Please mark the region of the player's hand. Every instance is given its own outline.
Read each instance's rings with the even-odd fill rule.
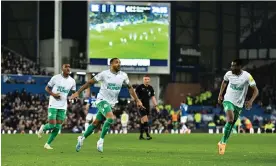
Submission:
[[[61,99],[60,98],[60,94],[58,93],[53,93],[54,94],[52,96],[57,100]]]
[[[248,110],[250,110],[252,107],[253,102],[251,101],[246,101],[245,104],[245,108]]]
[[[219,95],[218,100],[218,104],[222,104],[223,98],[223,96],[221,95]]]
[[[141,101],[139,100],[138,99],[136,103],[138,108],[146,109],[143,105]]]
[[[79,97],[79,93],[77,92],[75,92],[75,93],[71,95],[70,100],[73,100]]]

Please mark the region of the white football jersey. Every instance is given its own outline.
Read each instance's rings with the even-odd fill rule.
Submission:
[[[49,104],[48,108],[63,109],[67,110],[67,98],[70,91],[71,90],[77,91],[76,90],[76,84],[75,80],[71,77],[69,76],[66,78],[61,75],[63,74],[60,74],[53,76],[49,82],[48,83],[48,87],[52,88],[52,92],[55,93],[59,93],[60,95],[60,99],[56,99],[52,96],[50,96]]]
[[[117,102],[119,93],[121,89],[123,84],[129,84],[129,79],[126,73],[121,71],[120,71],[116,74],[112,73],[110,70],[106,70],[97,74],[94,78],[97,81],[101,83],[100,91],[99,92],[97,96],[97,100],[96,103],[98,103],[103,100],[107,101],[113,107]]]
[[[225,96],[224,97],[224,101],[228,101],[232,103],[236,106],[241,107],[239,108],[243,107],[245,99],[247,94],[248,88],[248,86],[255,86],[256,84],[252,76],[247,72],[242,70],[241,74],[240,75],[236,75],[231,72],[233,71],[229,71],[225,74],[224,79],[225,81],[229,82],[226,92]]]

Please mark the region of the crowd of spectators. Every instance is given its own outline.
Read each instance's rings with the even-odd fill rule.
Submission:
[[[47,123],[48,96],[44,94],[33,94],[29,93],[24,89],[21,91],[15,91],[1,96],[1,111],[2,109],[1,120],[2,124],[1,125],[2,130],[17,130],[18,132],[31,130],[35,131],[38,130],[41,124]],[[83,126],[85,122],[84,118],[85,116],[84,107],[81,101],[77,101],[79,102],[73,104],[69,102],[67,113],[68,115],[63,128],[66,130],[70,130],[77,126]]]
[[[15,91],[1,96],[1,105],[2,113],[1,117],[2,123],[2,130],[9,131],[17,130],[17,132],[32,130],[34,131],[38,130],[41,124],[47,123],[48,95],[42,94],[34,94],[28,93],[24,88],[20,91]],[[63,125],[63,130],[66,130],[70,132],[80,132],[84,129],[85,117],[86,113],[85,106],[86,103],[82,100],[79,100],[74,103],[68,102],[67,117]],[[112,127],[112,130],[120,130],[121,126],[120,117],[123,111],[126,111],[129,115],[129,119],[128,130],[133,131],[138,130],[140,125],[140,119],[136,105],[132,102],[128,103],[129,102],[121,102],[114,107],[114,113],[117,117]],[[172,128],[171,124],[170,113],[165,108],[159,113],[155,110],[151,111],[150,119],[151,129],[165,130]]]
[[[8,131],[8,130],[20,132],[32,130],[34,131],[38,130],[41,125],[47,123],[48,96],[44,94],[34,94],[28,93],[24,88],[20,91],[15,91],[1,96],[1,106],[2,112],[1,116],[2,124],[1,123],[2,130]],[[180,118],[180,110],[171,108],[168,104],[164,106],[160,105],[160,110],[159,114],[155,109],[151,109],[151,113],[149,116],[150,121],[149,122],[151,130],[161,130],[164,132],[169,132],[173,129],[181,129]],[[78,100],[73,103],[68,101],[67,118],[63,125],[63,132],[72,132],[79,133],[84,130],[85,119],[86,113],[84,100]],[[116,119],[111,128],[113,130],[121,130],[121,124],[120,117],[123,111],[126,111],[129,115],[128,131],[130,132],[139,130],[140,126],[140,117],[135,103],[124,100],[119,102],[114,108],[114,112]],[[213,121],[216,126],[223,126],[226,120],[223,112],[216,112],[212,117],[207,110],[201,112],[189,111],[187,126],[191,129],[207,128],[208,122]],[[261,119],[255,115],[252,121],[253,126],[264,126],[270,119]],[[173,113],[178,116],[175,124],[172,117]]]
[[[51,75],[51,73],[48,73],[45,69],[41,69],[38,64],[35,63],[23,57],[12,51],[7,49],[4,47],[2,47],[1,52],[1,74],[9,74],[28,75]]]

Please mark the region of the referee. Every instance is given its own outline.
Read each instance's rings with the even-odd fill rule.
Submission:
[[[157,106],[157,102],[155,97],[155,93],[153,88],[150,84],[149,86],[150,79],[149,75],[145,75],[143,78],[143,84],[139,85],[136,89],[136,93],[138,97],[141,101],[145,108],[145,109],[140,108],[139,111],[139,113],[141,117],[140,131],[140,135],[139,139],[141,140],[145,140],[144,136],[143,138],[143,133],[146,132],[147,138],[145,139],[150,140],[153,138],[149,135],[148,118],[148,117],[150,110],[150,99],[152,99],[153,104],[157,111],[159,111]]]

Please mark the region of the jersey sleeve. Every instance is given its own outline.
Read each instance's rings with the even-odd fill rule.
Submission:
[[[104,76],[104,72],[101,72],[99,73],[95,76],[93,77],[97,82],[102,81],[103,81]]]
[[[151,88],[151,92],[150,90],[151,94],[151,97],[155,96],[155,92],[152,86]]]
[[[76,91],[76,82],[77,81],[73,80],[73,85],[71,89],[71,90]]]
[[[128,85],[130,82],[127,74],[125,74],[124,84]]]
[[[248,74],[248,83],[251,87],[256,85],[256,83],[254,79],[251,74]]]
[[[55,78],[57,77],[53,76],[48,83],[47,86],[51,88],[55,85],[55,81],[56,79]]]
[[[228,71],[224,76],[224,81],[228,81],[227,82],[229,81],[228,75]]]

